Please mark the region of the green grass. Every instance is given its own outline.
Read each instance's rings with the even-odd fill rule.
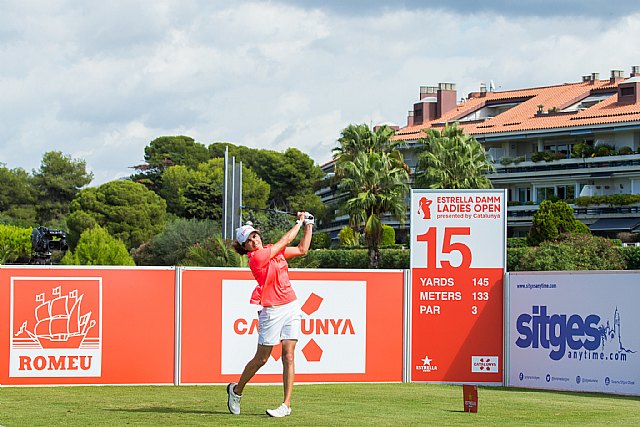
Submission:
[[[295,385],[292,416],[280,420],[272,419],[265,415],[265,409],[278,406],[281,401],[282,386],[247,386],[242,402],[242,415],[232,416],[227,411],[225,386],[180,386],[18,387],[0,388],[0,426],[106,426],[141,425],[147,426],[246,425],[269,424],[323,426],[386,425],[393,426],[416,425],[530,426],[535,425],[625,426],[640,425],[640,397],[584,393],[559,392],[491,387],[479,387],[479,410],[476,415],[463,412],[462,387],[454,385],[407,384],[324,384],[320,385]]]

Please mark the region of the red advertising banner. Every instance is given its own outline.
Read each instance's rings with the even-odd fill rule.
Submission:
[[[503,379],[503,283],[506,259],[505,220],[505,190],[412,190],[411,248],[411,344],[409,372],[412,381],[471,383],[501,383]]]
[[[290,277],[302,309],[302,336],[296,347],[296,382],[402,382],[403,344],[403,271],[364,271],[290,270]],[[257,308],[249,303],[250,294],[256,283],[248,269],[239,270],[219,269],[188,269],[182,269],[182,308],[181,363],[180,382],[184,384],[205,383],[225,383],[237,380],[245,365],[254,354],[257,346]],[[282,381],[281,349],[274,347],[271,358],[251,382],[277,383]]]
[[[0,321],[4,333],[0,335],[0,384],[18,385],[63,384],[172,384],[174,379],[175,319],[175,269],[82,268],[21,266],[17,267],[3,266],[0,270]]]

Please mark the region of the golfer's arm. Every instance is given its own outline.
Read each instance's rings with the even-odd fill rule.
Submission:
[[[301,227],[300,223],[296,223],[288,232],[284,234],[282,238],[277,242],[271,246],[270,258],[272,258],[282,251],[294,240],[298,233]]]
[[[312,236],[313,224],[308,224],[304,226],[304,233],[302,238],[297,246],[293,247],[287,247],[285,250],[285,258],[289,258],[297,256],[306,255],[309,249],[311,241]]]

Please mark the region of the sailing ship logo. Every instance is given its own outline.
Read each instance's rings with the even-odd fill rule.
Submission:
[[[10,376],[21,377],[69,377],[100,376],[101,368],[101,339],[102,279],[81,277],[11,277],[11,329]]]
[[[79,348],[90,329],[96,325],[96,320],[91,319],[92,311],[82,314],[81,305],[84,295],[78,296],[78,289],[74,290],[63,296],[60,285],[52,290],[52,298],[47,300],[44,293],[38,294],[34,300],[39,303],[35,310],[36,322],[32,332],[28,328],[28,319],[23,322],[16,336],[20,336],[26,332],[33,341],[39,343],[42,348]]]

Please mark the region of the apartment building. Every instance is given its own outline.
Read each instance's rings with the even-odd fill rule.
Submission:
[[[473,92],[459,102],[455,84],[449,83],[420,87],[419,99],[408,113],[406,126],[397,129],[395,138],[401,141],[406,164],[414,171],[416,163],[416,151],[427,128],[443,128],[447,123],[458,122],[463,129],[482,143],[496,169],[489,177],[495,187],[508,189],[508,234],[513,237],[526,235],[539,202],[548,199],[565,200],[574,206],[575,215],[597,233],[612,235],[624,231],[633,232],[640,228],[640,205],[579,207],[572,204],[576,197],[615,194],[640,194],[640,66],[633,66],[628,77],[622,70],[612,70],[609,79],[601,79],[598,73],[582,76],[579,82],[506,91],[496,91],[481,84],[479,92]],[[322,226],[321,230],[330,232],[333,237],[346,223],[344,217],[338,217],[330,223]],[[318,193],[328,205],[337,205],[334,189],[327,187]],[[385,218],[385,222],[395,227],[401,238],[407,233],[407,225]],[[331,162],[321,167],[330,175],[333,166]]]

